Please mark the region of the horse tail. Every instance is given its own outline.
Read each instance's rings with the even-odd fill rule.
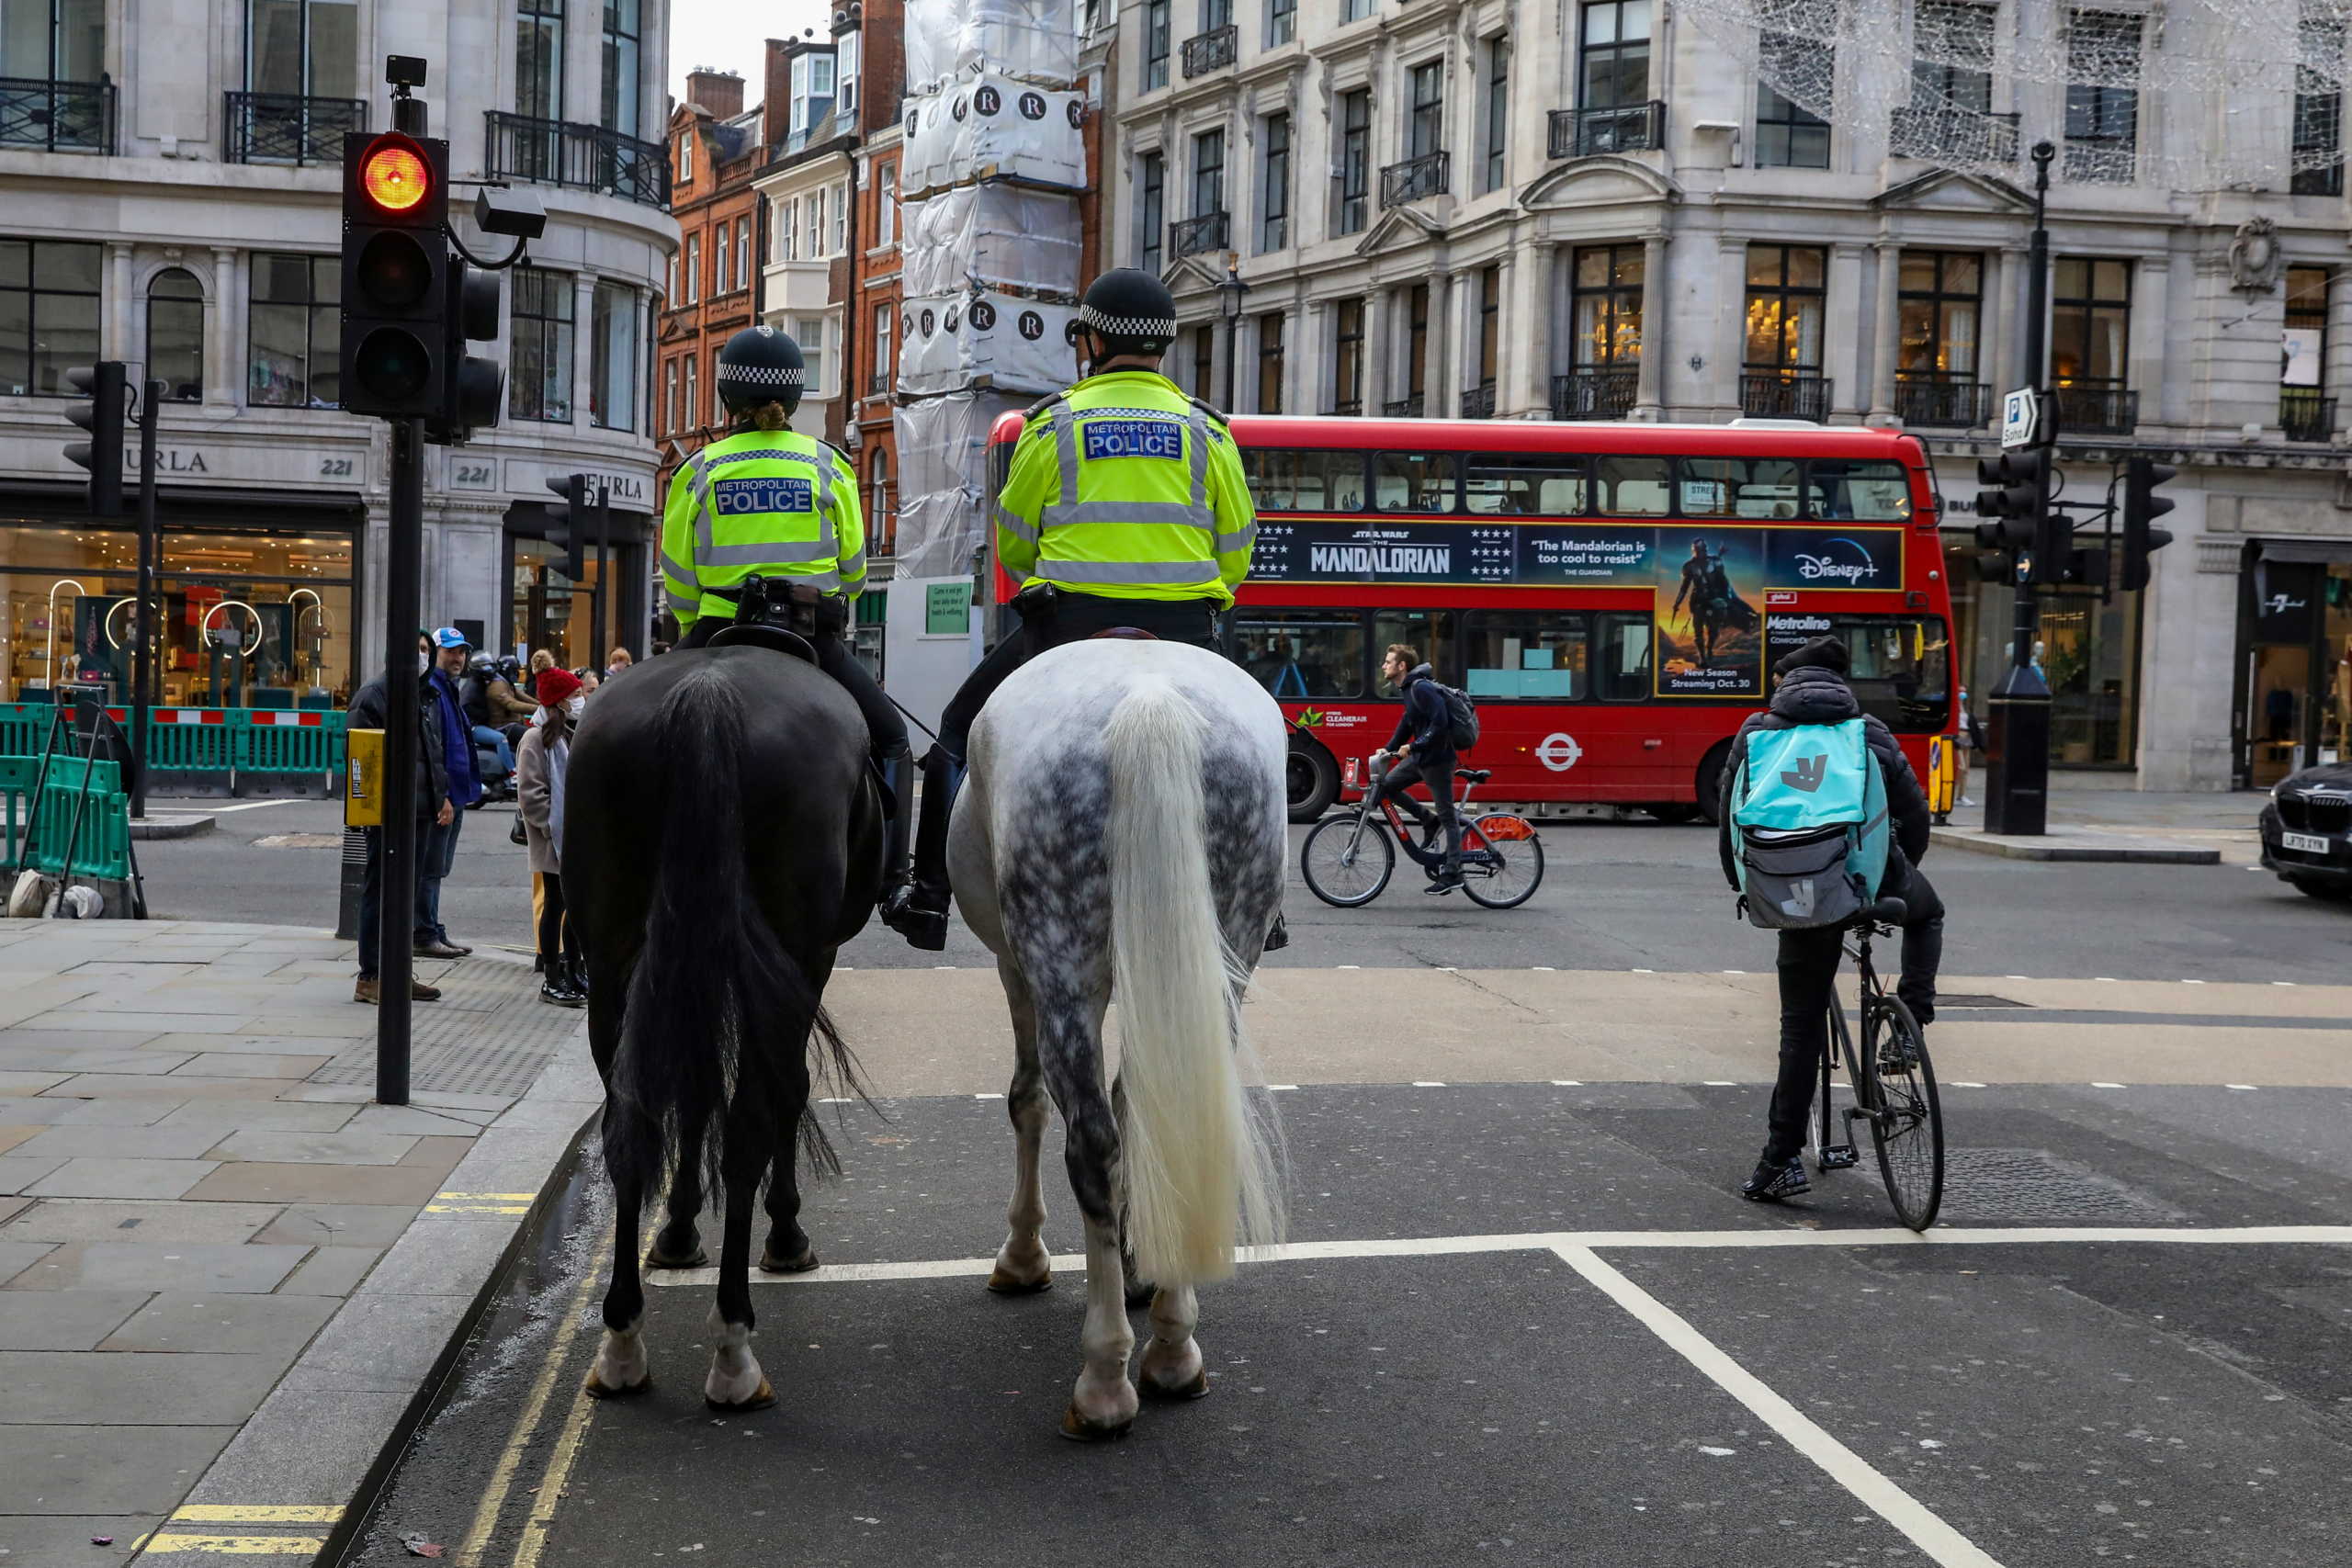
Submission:
[[[622,1037],[611,1073],[604,1151],[608,1172],[622,1191],[632,1185],[650,1201],[675,1162],[700,1160],[706,1191],[721,1191],[729,1137],[787,1159],[795,1132],[814,1165],[838,1169],[838,1162],[808,1108],[799,1052],[812,1032],[820,1043],[820,1062],[844,1082],[855,1085],[848,1053],[811,984],[772,930],[751,885],[740,781],[746,776],[747,728],[742,697],[724,672],[707,666],[685,675],[663,699],[654,725],[662,800],[654,821],[644,825],[655,842],[655,877],[643,946],[628,983]],[[804,1102],[798,1128],[781,1125],[778,1119],[796,1095]]]
[[[1120,1077],[1126,1104],[1121,1160],[1128,1236],[1141,1277],[1165,1286],[1228,1276],[1236,1242],[1278,1240],[1283,1221],[1271,1130],[1250,1104],[1241,1076],[1238,999],[1247,977],[1220,929],[1204,845],[1204,720],[1172,682],[1159,677],[1138,685],[1117,704],[1105,728],[1111,800],[1107,848],[1111,879],[1114,995],[1120,1007]]]

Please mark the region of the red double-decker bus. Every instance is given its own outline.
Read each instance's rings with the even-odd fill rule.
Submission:
[[[1631,805],[1670,821],[1715,813],[1723,760],[1741,719],[1768,698],[1770,662],[1812,637],[1834,631],[1849,644],[1856,694],[1894,730],[1924,778],[1931,777],[1929,741],[1954,729],[1949,605],[1933,479],[1920,443],[1895,432],[1746,422],[1713,426],[1237,415],[1233,421],[1261,519],[1251,573],[1224,626],[1225,649],[1275,695],[1293,726],[1290,797],[1295,820],[1312,820],[1334,801],[1351,763],[1387,740],[1401,709],[1379,671],[1387,646],[1407,643],[1477,703],[1483,734],[1468,761],[1495,773],[1479,795],[1495,801]],[[1001,474],[1021,422],[1012,416],[992,432]]]

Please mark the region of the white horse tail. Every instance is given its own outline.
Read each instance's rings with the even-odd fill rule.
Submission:
[[[1170,680],[1149,676],[1118,702],[1105,729],[1110,781],[1108,851],[1112,895],[1113,977],[1122,1042],[1119,1071],[1125,1103],[1121,1163],[1127,1235],[1141,1278],[1169,1287],[1230,1275],[1236,1241],[1276,1241],[1282,1226],[1279,1181],[1268,1130],[1250,1106],[1241,1076],[1238,998],[1247,977],[1225,939],[1214,901],[1204,843],[1204,718]]]

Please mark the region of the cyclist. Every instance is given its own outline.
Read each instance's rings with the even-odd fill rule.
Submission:
[[[1462,833],[1453,796],[1456,761],[1451,714],[1445,696],[1433,681],[1430,666],[1419,660],[1415,648],[1400,643],[1386,648],[1383,669],[1384,678],[1402,693],[1406,706],[1396,731],[1375,760],[1402,755],[1403,759],[1387,772],[1374,802],[1392,800],[1423,829],[1425,852],[1433,829],[1442,827],[1445,846],[1442,866],[1425,893],[1442,896],[1464,886],[1460,867]],[[1407,792],[1416,783],[1425,784],[1433,798],[1435,818]]]
[[[1800,1154],[1828,1033],[1827,1015],[1842,951],[1841,930],[1825,927],[1779,932],[1778,967],[1781,1021],[1779,1077],[1770,1102],[1767,1142],[1754,1171],[1738,1190],[1750,1201],[1777,1201],[1810,1190]],[[1899,995],[1923,1029],[1932,1020],[1942,940],[1943,905],[1917,865],[1929,843],[1929,815],[1926,796],[1907,760],[1881,718],[1865,716],[1865,742],[1881,767],[1893,831],[1881,893],[1905,902]],[[1775,662],[1776,685],[1769,711],[1750,716],[1730,748],[1722,796],[1726,800],[1749,735],[1757,730],[1845,723],[1862,712],[1847,678],[1849,650],[1838,637],[1826,636],[1810,641]],[[1737,887],[1728,807],[1718,829],[1723,872]]]

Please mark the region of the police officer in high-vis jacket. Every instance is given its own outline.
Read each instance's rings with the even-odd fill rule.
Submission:
[[[923,759],[924,788],[913,885],[905,899],[885,907],[885,918],[918,949],[943,948],[950,897],[945,862],[950,806],[962,778],[968,729],[988,698],[1012,671],[1038,652],[1117,626],[1136,626],[1165,639],[1215,649],[1215,620],[1249,570],[1256,517],[1235,443],[1219,413],[1179,390],[1158,368],[1177,331],[1173,296],[1155,276],[1119,268],[1100,276],[1083,296],[1077,346],[1089,372],[1083,379],[1030,410],[1000,502],[996,553],[1006,572],[1023,585],[1014,601],[1023,623],[974,670],[944,710],[937,746]]]
[[[786,427],[804,391],[804,357],[791,336],[764,324],[736,333],[719,353],[716,381],[732,426],[729,434],[691,455],[674,476],[665,507],[661,549],[668,604],[681,626],[681,649],[697,649],[735,618],[739,590],[753,575],[813,586],[824,594],[811,644],[821,668],[846,689],[865,716],[874,755],[899,801],[906,801],[912,780],[907,730],[898,709],[841,640],[866,574],[864,531],[854,476],[845,457],[823,442]],[[891,818],[887,883],[899,897],[907,875],[910,812],[901,807]]]

